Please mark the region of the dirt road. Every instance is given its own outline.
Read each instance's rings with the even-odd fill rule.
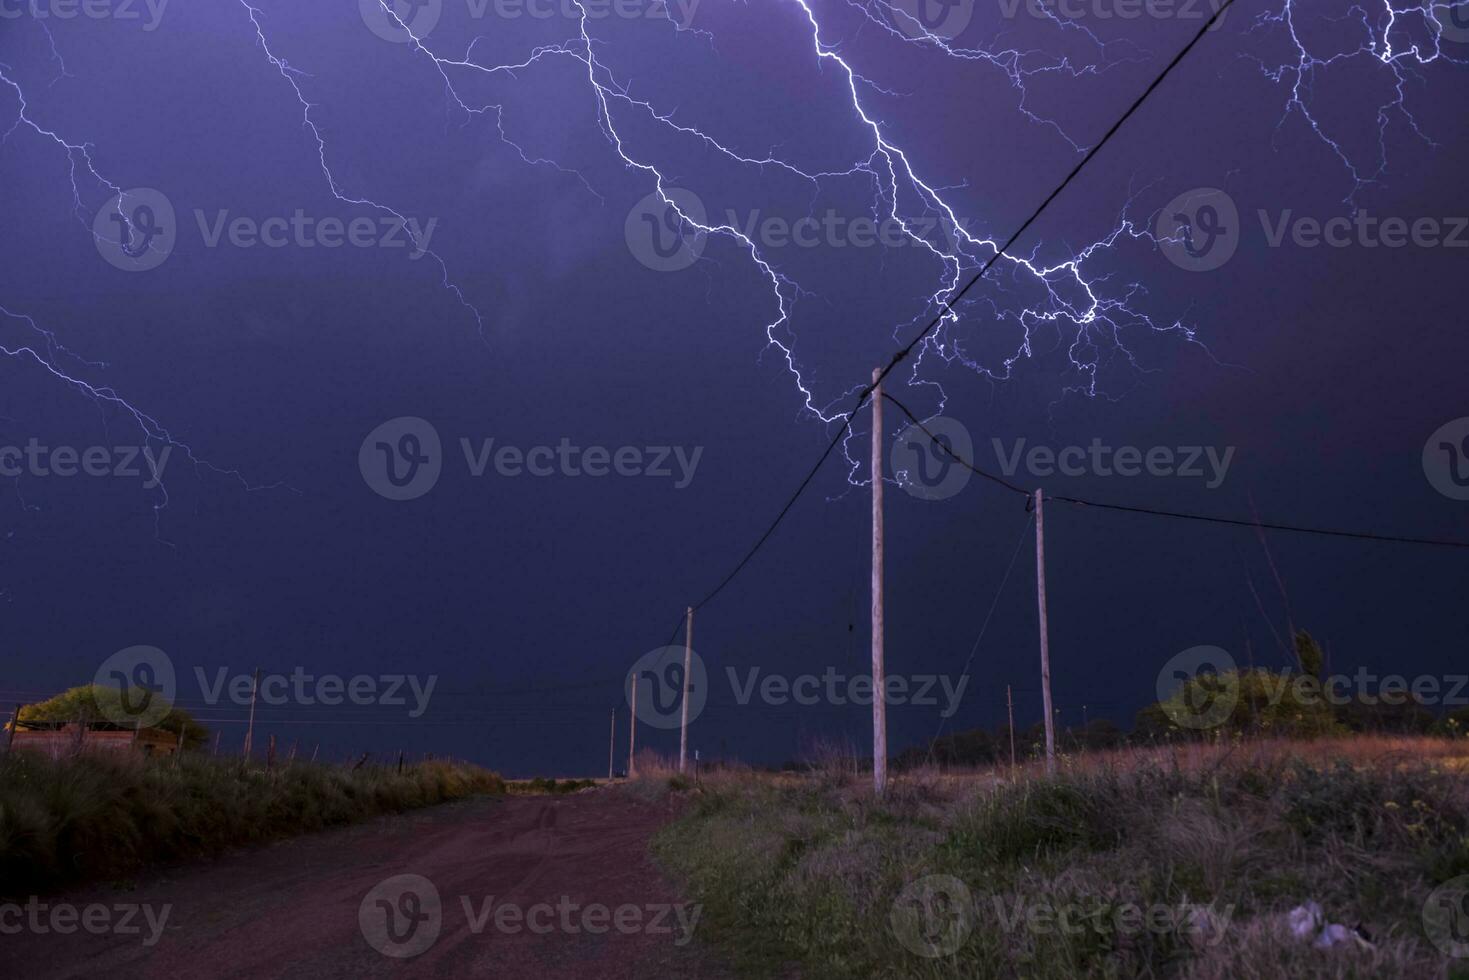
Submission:
[[[698,908],[687,904],[647,860],[647,840],[671,813],[609,789],[566,796],[512,796],[442,807],[240,853],[210,864],[184,867],[141,879],[134,887],[91,886],[60,894],[0,904],[0,977],[269,977],[482,976],[547,979],[727,977],[697,942]]]

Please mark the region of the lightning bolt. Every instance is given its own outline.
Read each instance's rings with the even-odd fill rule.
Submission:
[[[477,37],[461,55],[445,55],[429,47],[387,0],[378,0],[385,15],[440,78],[450,103],[468,117],[490,116],[499,134],[529,163],[548,163],[528,155],[505,134],[501,103],[471,99],[464,92],[463,79],[514,75],[542,64],[565,63],[581,74],[596,112],[597,126],[623,167],[647,175],[658,198],[690,235],[725,238],[746,254],[768,286],[771,312],[763,327],[767,350],[776,352],[792,378],[804,413],[828,426],[842,417],[836,409],[857,387],[826,401],[815,394],[797,355],[793,319],[803,290],[750,234],[732,223],[697,218],[679,203],[675,187],[653,148],[627,134],[628,120],[652,123],[672,138],[692,141],[736,164],[761,170],[775,169],[812,184],[854,178],[871,184],[874,212],[932,258],[936,271],[932,290],[915,298],[914,317],[893,327],[895,339],[938,310],[966,277],[999,249],[998,241],[971,233],[942,189],[924,178],[909,152],[886,137],[882,120],[867,104],[867,93],[892,93],[862,73],[827,36],[815,10],[806,0],[786,0],[795,25],[808,36],[814,64],[837,69],[850,104],[850,122],[864,132],[870,149],[844,169],[820,171],[770,153],[752,154],[736,148],[707,129],[677,121],[673,113],[640,96],[602,59],[586,7],[574,0],[576,33],[562,42],[539,45],[514,62],[488,63],[476,59]],[[990,366],[967,352],[956,311],[916,350],[909,383],[933,387],[940,412],[947,398],[938,383],[921,378],[927,357],[959,364],[995,380],[1009,379],[1018,361],[1035,355],[1032,331],[1043,325],[1070,327],[1068,356],[1080,379],[1067,389],[1090,396],[1098,394],[1096,372],[1113,352],[1137,363],[1121,339],[1124,331],[1138,327],[1178,333],[1193,342],[1195,332],[1181,322],[1159,324],[1128,306],[1142,286],[1132,284],[1111,295],[1083,272],[1088,261],[1124,237],[1151,238],[1145,230],[1124,217],[1109,235],[1055,262],[1006,255],[1010,291],[1030,290],[1037,295],[1034,305],[1012,303],[998,289],[967,308],[986,308],[991,319],[1013,321],[1023,329],[1014,351]],[[1018,94],[1017,109],[1026,119],[1057,131],[1073,151],[1085,148],[1027,106],[1025,81],[1039,73],[1065,72],[1073,77],[1097,74],[1117,61],[1076,65],[1066,59],[1013,48],[994,50],[956,45],[910,21],[911,33],[893,27],[904,14],[895,7],[873,0],[848,4],[902,43],[927,46],[945,57],[981,62],[998,69]],[[282,61],[269,52],[257,9],[242,0],[269,59],[292,83],[334,194],[338,186],[326,163],[325,143],[309,117],[310,103]],[[1057,20],[1064,28],[1082,30],[1101,50],[1107,47],[1094,34]],[[849,452],[852,481],[859,467]],[[688,31],[668,15],[677,32]]]
[[[1434,146],[1438,145],[1424,133],[1408,104],[1408,86],[1426,66],[1442,61],[1463,65],[1469,60],[1452,56],[1443,46],[1443,24],[1469,7],[1465,0],[1452,3],[1428,2],[1398,6],[1388,0],[1373,15],[1365,5],[1353,4],[1342,16],[1328,20],[1347,26],[1352,39],[1335,50],[1322,51],[1328,40],[1308,41],[1297,13],[1298,0],[1283,0],[1281,7],[1258,15],[1252,26],[1252,32],[1279,31],[1290,40],[1291,59],[1273,64],[1253,55],[1247,55],[1272,82],[1288,86],[1288,93],[1277,132],[1291,117],[1299,117],[1342,164],[1351,179],[1351,188],[1343,200],[1356,212],[1358,194],[1381,179],[1388,166],[1388,129],[1395,118],[1405,123],[1416,137]],[[1393,78],[1390,97],[1376,107],[1377,153],[1374,163],[1359,165],[1342,145],[1342,139],[1318,119],[1312,105],[1315,88],[1332,70],[1356,62],[1376,62],[1385,67]]]
[[[196,476],[205,471],[231,479],[247,491],[277,489],[295,490],[284,483],[255,484],[237,470],[220,467],[202,458],[158,420],[107,384],[87,380],[83,375],[107,370],[107,363],[88,359],[67,348],[53,331],[41,326],[33,317],[0,304],[0,355],[39,371],[92,402],[103,414],[104,426],[114,414],[127,418],[140,434],[152,488],[155,539],[173,546],[162,537],[161,520],[170,498],[160,464],[164,448],[181,452],[194,468]],[[59,131],[38,121],[12,66],[0,62],[0,85],[12,92],[17,106],[15,118],[0,137],[0,147],[25,132],[56,147],[66,158],[72,213],[92,237],[96,235],[86,213],[84,186],[90,181],[118,199],[117,212],[129,232],[134,227],[124,205],[128,197],[121,186],[98,170],[93,144],[66,139]],[[47,38],[52,60],[60,71],[53,82],[69,75],[51,32],[42,21],[37,21]],[[25,499],[17,476],[13,485],[23,511],[38,509]]]

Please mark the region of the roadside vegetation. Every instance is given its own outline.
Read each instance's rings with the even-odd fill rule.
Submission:
[[[173,757],[151,758],[125,751],[87,751],[56,757],[40,751],[18,750],[0,758],[0,894],[17,895],[48,889],[77,879],[123,879],[157,863],[215,855],[234,847],[255,844],[481,794],[504,793],[504,783],[496,774],[470,765],[433,761],[398,769],[369,766],[353,768],[293,762],[267,768],[185,752]]]
[[[1026,978],[1175,977],[1221,980],[1282,977],[1379,978],[1469,977],[1425,929],[1424,910],[1432,894],[1451,935],[1468,941],[1463,893],[1434,891],[1469,871],[1469,744],[1460,739],[1357,736],[1309,740],[1221,738],[1156,748],[1066,755],[1052,777],[1039,764],[964,770],[915,769],[896,774],[884,799],[875,801],[862,762],[830,756],[802,774],[708,771],[683,795],[687,809],[655,841],[655,855],[705,908],[706,935],[751,975]],[[642,795],[668,794],[671,776],[648,761],[639,766]]]

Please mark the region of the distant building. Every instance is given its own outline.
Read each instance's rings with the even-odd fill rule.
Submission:
[[[178,748],[177,735],[151,728],[134,731],[106,722],[90,722],[83,731],[77,722],[35,721],[19,721],[11,745],[16,749],[40,750],[55,757],[79,750],[136,751],[147,756],[165,756],[174,754]],[[8,723],[5,727],[5,738],[11,737]]]

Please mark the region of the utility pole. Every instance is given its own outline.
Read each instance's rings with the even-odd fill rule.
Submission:
[[[609,742],[609,762],[608,777],[609,783],[614,777],[615,729],[615,723],[616,709],[614,708],[611,712]]]
[[[252,690],[247,729],[244,741],[243,754],[247,761],[251,756],[252,750],[254,721],[260,674],[260,668],[256,668],[253,677]]]
[[[880,797],[885,791],[887,754],[886,745],[883,582],[883,449],[881,368],[875,368],[872,375],[873,387],[871,392],[872,410],[871,458],[872,504],[871,634],[874,792]]]
[[[683,671],[683,693],[682,698],[679,761],[679,773],[686,772],[687,754],[687,735],[691,682],[692,633],[693,627],[693,609],[690,605],[686,610],[685,645]]]
[[[636,705],[637,699],[638,681],[636,675],[633,676],[629,729],[629,751],[627,777],[631,780],[635,775],[635,764]]]
[[[1009,736],[1012,774],[1016,767],[1016,756],[1014,722],[1013,709],[1013,702],[1011,694],[1011,686],[1007,684],[1006,694],[1007,696],[1007,712],[1009,720]]]
[[[1045,717],[1046,764],[1048,775],[1055,772],[1055,741],[1050,680],[1050,669],[1048,639],[1048,622],[1046,592],[1043,506],[1043,491],[1039,488],[1035,492],[1036,526],[1037,587],[1043,708]]]

